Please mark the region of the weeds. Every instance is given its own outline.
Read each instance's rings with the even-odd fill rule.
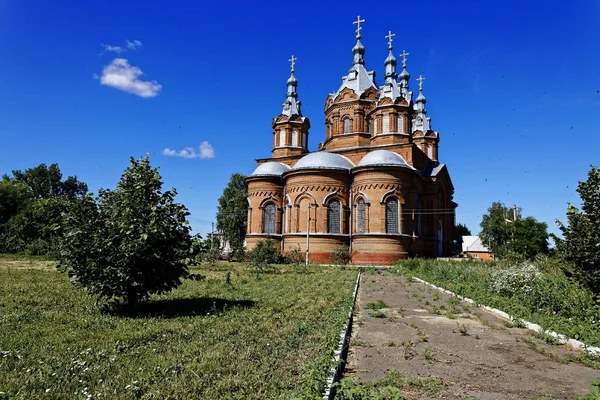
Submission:
[[[380,299],[375,302],[371,302],[366,305],[367,310],[368,309],[375,310],[379,310],[384,308],[388,308],[388,305],[382,300]]]
[[[466,324],[461,324],[457,323],[458,329],[462,336],[468,336],[468,328]]]
[[[426,362],[432,363],[436,361],[436,354],[435,350],[431,349],[432,348],[428,348],[423,351],[422,356],[423,360],[428,361]]]
[[[408,359],[413,357],[414,355],[414,351],[415,343],[411,341],[403,341],[400,346],[403,348],[403,355],[404,359]]]

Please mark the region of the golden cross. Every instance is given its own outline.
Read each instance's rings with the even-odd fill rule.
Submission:
[[[422,91],[423,80],[424,80],[426,79],[422,77],[422,75],[420,75],[420,77],[415,80],[419,81],[419,90]]]
[[[357,32],[356,39],[360,39],[361,37],[361,36],[360,32],[362,28],[361,28],[360,24],[366,20],[361,20],[359,15],[357,18],[357,21],[354,21],[353,24],[357,24],[357,27],[356,34]]]
[[[407,67],[406,66],[406,57],[410,54],[408,53],[404,50],[403,51],[399,56],[403,57],[403,61],[402,59],[403,64],[403,68]]]
[[[388,43],[390,51],[392,48],[393,36],[395,36],[396,35],[391,33],[393,32],[389,31],[388,30],[388,35],[384,37],[387,38],[388,38]]]
[[[292,55],[291,59],[287,60],[291,62],[291,72],[295,72],[295,61],[298,59],[293,56],[295,55]]]

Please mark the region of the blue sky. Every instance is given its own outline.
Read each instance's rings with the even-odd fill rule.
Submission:
[[[416,77],[422,74],[433,128],[440,132],[440,161],[447,164],[454,184],[458,218],[476,234],[482,215],[494,200],[523,207],[523,212],[549,224],[550,231],[556,232],[555,218],[565,219],[566,202],[578,204],[577,181],[584,180],[591,163],[600,164],[598,127],[600,123],[600,2],[591,1],[547,1],[312,2],[106,1],[100,2],[66,1],[0,0],[0,174],[56,161],[65,175],[76,175],[94,190],[114,187],[130,158],[150,153],[153,164],[159,165],[166,187],[178,188],[178,199],[190,209],[193,229],[206,234],[215,216],[217,201],[232,172],[252,173],[256,159],[271,156],[271,119],[280,113],[292,53],[297,57],[296,70],[304,115],[312,120],[308,147],[313,151],[324,138],[323,108],[327,94],[336,90],[351,64],[356,15],[365,19],[362,32],[367,69],[377,71],[377,84],[383,83],[383,62],[387,54],[386,33],[395,32],[394,53],[407,52],[412,91],[417,91]],[[165,148],[178,152],[191,146],[188,158],[164,155]]]

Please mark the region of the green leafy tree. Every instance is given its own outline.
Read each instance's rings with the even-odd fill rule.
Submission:
[[[234,173],[230,178],[229,182],[218,201],[219,202],[217,214],[217,229],[223,233],[224,237],[229,243],[234,253],[235,259],[242,259],[245,236],[247,228],[247,212],[248,208],[247,193],[247,188],[245,184],[245,175]]]
[[[283,260],[277,244],[273,239],[262,239],[258,241],[256,245],[249,254],[250,265],[256,268],[258,272],[263,272],[268,269],[274,264],[278,264]]]
[[[115,190],[100,190],[98,197],[85,196],[82,200],[73,204],[64,224],[65,234],[61,245],[60,270],[69,274],[72,282],[82,286],[87,292],[104,300],[132,304],[147,299],[150,294],[161,294],[179,286],[183,278],[189,275],[187,266],[194,251],[190,228],[186,218],[189,214],[185,206],[175,202],[176,190],[162,192],[161,177],[157,168],[151,166],[148,155],[138,160],[131,159]]]
[[[12,171],[13,179],[26,185],[34,198],[39,199],[62,197],[68,199],[80,198],[87,193],[88,189],[86,184],[78,180],[76,176],[69,176],[64,182],[62,179],[62,174],[58,165],[55,163],[48,166],[43,163],[33,168],[30,168],[24,171],[16,170]],[[10,179],[6,174],[3,179]]]
[[[513,236],[513,231],[512,220],[514,219],[513,210],[507,207],[501,202],[495,202],[488,209],[487,213],[483,215],[482,221],[480,225],[481,229],[480,236],[483,242],[489,245],[491,250],[496,254],[501,256],[507,249],[507,245]],[[519,218],[520,210],[517,210],[517,218]]]
[[[462,243],[462,237],[465,236],[471,236],[471,232],[465,224],[458,223],[460,224],[455,225],[453,231],[453,240],[456,240],[458,244]]]
[[[577,191],[582,201],[581,210],[568,203],[567,212],[567,225],[556,220],[564,238],[559,238],[553,235],[558,251],[568,260],[572,261],[575,267],[574,271],[576,277],[596,293],[600,293],[600,172],[600,168],[591,165],[587,181],[579,182]]]
[[[0,225],[4,224],[11,218],[16,215],[28,206],[31,200],[31,196],[26,185],[20,182],[11,179],[6,177],[0,181]]]
[[[547,224],[536,220],[535,218],[530,216],[522,218],[522,210],[518,208],[515,216],[515,209],[507,207],[501,202],[494,202],[482,219],[480,236],[484,243],[489,244],[493,252],[500,257],[507,257],[532,258],[539,254],[548,254],[549,250],[548,245],[548,241],[549,235],[547,231]]]
[[[537,221],[535,218],[529,216],[525,218],[516,220],[513,227],[514,231],[514,236],[509,243],[510,250],[518,254],[522,255],[526,258],[530,259],[539,254],[549,254],[549,246],[548,242],[549,236],[546,223]]]

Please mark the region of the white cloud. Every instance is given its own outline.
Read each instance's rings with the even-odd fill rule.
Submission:
[[[118,54],[119,54],[126,50],[124,48],[120,46],[110,45],[101,44],[102,48],[103,46],[103,51],[99,54],[101,55],[107,52],[114,52]]]
[[[211,144],[210,145],[207,141],[203,141],[199,148],[200,150],[200,158],[205,159],[209,159],[214,158],[215,154],[214,150]]]
[[[125,40],[125,46],[122,46],[101,44],[103,51],[98,55],[102,55],[107,52],[113,52],[119,54],[126,52],[130,50],[136,50],[142,47],[142,42],[139,40]]]
[[[207,141],[203,141],[198,148],[187,147],[181,150],[177,151],[169,148],[165,148],[162,153],[163,155],[181,157],[187,159],[193,159],[197,158],[206,159],[211,159],[215,157],[215,153],[213,147]]]
[[[138,48],[142,47],[142,42],[139,40],[132,40],[134,41],[125,40],[127,49],[133,50],[137,50]]]
[[[146,98],[152,97],[156,96],[162,87],[157,81],[144,81],[139,79],[143,73],[140,68],[130,65],[127,59],[121,58],[115,58],[110,64],[104,67],[100,80],[100,84],[108,86]]]

